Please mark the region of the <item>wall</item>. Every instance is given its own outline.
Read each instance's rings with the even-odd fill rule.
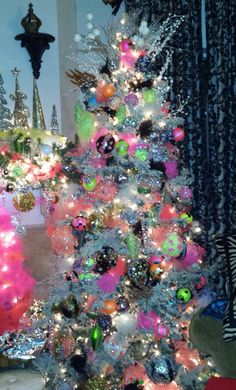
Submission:
[[[32,75],[31,64],[29,61],[29,56],[25,48],[21,48],[20,42],[13,39],[16,35],[25,31],[20,23],[23,17],[27,14],[28,8],[29,0],[0,0],[0,52],[1,56],[0,65],[0,71],[4,80],[4,85],[8,97],[10,93],[14,93],[14,78],[10,70],[16,67],[21,70],[20,77],[20,84],[22,92],[26,93],[28,97],[26,102],[32,112]],[[39,0],[33,0],[34,13],[42,20],[42,25],[40,31],[51,34],[56,37],[56,41],[50,45],[50,50],[46,50],[43,57],[43,61],[41,69],[41,75],[38,84],[41,100],[43,106],[46,124],[48,128],[50,124],[52,105],[56,104],[60,121],[60,100],[59,77],[58,33],[57,12],[57,0],[51,0],[45,1]],[[9,108],[13,109],[13,102],[7,97]]]

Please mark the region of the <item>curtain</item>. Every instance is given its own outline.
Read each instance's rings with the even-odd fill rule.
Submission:
[[[202,2],[194,0],[141,0],[125,0],[126,11],[140,20],[144,18],[149,21],[154,19],[164,20],[169,14],[184,15],[185,19],[182,25],[175,34],[170,44],[174,49],[173,61],[170,70],[170,75],[173,80],[170,98],[172,106],[175,109],[180,99],[186,103],[184,108],[185,117],[186,140],[182,152],[183,162],[188,168],[193,178],[193,187],[194,199],[193,210],[194,216],[204,228],[201,238],[201,243],[205,246],[209,258],[213,260],[215,256],[214,233],[230,230],[235,223],[235,178],[236,127],[235,72],[236,68],[235,47],[236,38],[235,33],[236,2],[232,0],[218,0],[206,1],[207,59],[203,58],[202,37]]]

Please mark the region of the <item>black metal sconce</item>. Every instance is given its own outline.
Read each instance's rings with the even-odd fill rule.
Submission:
[[[28,12],[28,14],[22,19],[21,24],[25,28],[25,33],[17,35],[14,39],[21,41],[21,47],[25,47],[28,52],[30,57],[30,61],[32,65],[33,73],[35,79],[38,79],[40,75],[40,70],[42,61],[42,57],[45,50],[50,48],[49,42],[55,42],[55,37],[46,33],[42,33],[38,32],[39,29],[42,23],[40,19],[34,14],[33,10],[33,6],[30,2]]]

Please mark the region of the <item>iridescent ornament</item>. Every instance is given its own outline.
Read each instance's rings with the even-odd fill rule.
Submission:
[[[129,145],[126,141],[121,139],[121,140],[118,141],[115,146],[116,151],[120,156],[124,156],[128,154],[129,146]]]
[[[162,384],[160,383],[166,384],[170,383],[175,379],[177,372],[177,366],[175,360],[170,357],[163,355],[157,355],[153,354],[148,360],[146,364],[146,369],[148,377],[156,384]]]
[[[15,208],[19,211],[24,212],[28,212],[33,209],[36,203],[36,200],[33,193],[31,192],[20,192],[15,195],[13,199],[13,204]]]
[[[188,288],[181,288],[179,289],[178,289],[176,294],[177,296],[178,301],[182,302],[183,303],[187,303],[191,300],[192,296],[192,293],[190,289]]]
[[[149,104],[153,104],[155,103],[157,99],[155,90],[153,89],[147,89],[143,91],[143,98],[144,102]]]
[[[97,183],[96,178],[90,176],[86,176],[83,180],[82,184],[85,190],[89,192],[93,192],[95,189],[97,185]]]
[[[100,136],[96,142],[96,147],[97,151],[101,154],[106,154],[111,153],[114,148],[115,144],[115,140],[112,134],[108,133],[108,134],[101,136]]]

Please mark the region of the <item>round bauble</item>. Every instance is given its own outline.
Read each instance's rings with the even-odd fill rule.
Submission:
[[[114,148],[115,144],[115,140],[112,134],[108,133],[108,134],[101,136],[100,136],[96,142],[96,147],[97,151],[101,154],[106,154],[111,153]]]
[[[13,193],[15,189],[15,185],[12,183],[7,183],[6,188],[5,187],[6,192],[11,193],[12,191]]]
[[[191,200],[193,195],[191,188],[185,186],[183,187],[178,191],[179,197],[183,200]]]
[[[126,53],[124,52],[128,52],[130,51],[131,41],[128,39],[123,39],[120,43],[119,47],[121,52]]]
[[[144,89],[143,96],[144,102],[150,104],[154,104],[156,102],[157,96],[156,98],[156,93],[154,89],[146,89],[145,91]]]
[[[190,289],[188,288],[179,288],[176,293],[178,301],[182,303],[188,303],[191,299],[192,297],[192,293]]]
[[[117,310],[119,313],[124,312],[128,310],[130,306],[129,301],[127,298],[120,296],[122,297],[119,297],[116,301],[117,306]]]
[[[87,221],[86,218],[82,217],[83,216],[79,216],[75,218],[74,218],[72,222],[72,226],[75,227],[73,228],[79,231],[84,231],[86,228]]]
[[[97,322],[103,332],[109,332],[111,330],[112,326],[112,319],[110,315],[106,314],[103,314],[99,316]]]
[[[177,127],[173,129],[173,135],[174,139],[176,142],[181,141],[184,139],[185,135],[185,133],[183,129],[178,127]]]
[[[121,155],[119,156],[124,156],[128,154],[129,145],[126,141],[121,139],[122,140],[120,140],[116,143],[115,147],[117,154]]]
[[[148,156],[148,150],[146,148],[138,147],[135,151],[135,156],[138,160],[143,161],[143,162],[147,160]]]
[[[13,199],[13,204],[15,208],[19,211],[24,212],[28,212],[33,209],[36,203],[36,200],[33,193],[31,192],[20,192],[15,195]]]
[[[124,100],[126,104],[132,107],[133,107],[137,106],[139,102],[139,98],[138,97],[135,93],[131,92],[129,94],[125,96]]]
[[[166,384],[170,383],[175,379],[177,372],[177,367],[175,361],[171,358],[167,356],[163,355],[157,355],[153,354],[148,360],[146,364],[146,369],[148,377],[156,384],[162,384],[160,383]]]
[[[107,382],[106,378],[101,378],[100,376],[98,377],[94,377],[88,380],[88,381],[85,386],[85,390],[109,390],[109,384]]]
[[[153,279],[158,280],[160,280],[162,275],[164,272],[164,270],[161,264],[152,264],[150,267],[150,273]]]
[[[103,304],[103,308],[102,310],[104,314],[111,314],[117,311],[117,306],[115,300],[105,300]]]
[[[102,274],[108,271],[113,267],[116,265],[117,259],[117,255],[113,248],[107,246],[106,248],[106,246],[102,248],[101,251],[97,252],[95,257],[96,263],[94,267],[94,272],[101,274]]]
[[[111,97],[115,94],[116,90],[115,86],[112,84],[105,84],[102,88],[102,94],[105,98],[109,98]]]
[[[172,257],[176,257],[180,255],[183,252],[184,248],[184,244],[182,240],[177,234],[173,232],[168,235],[167,239],[163,241],[162,246],[163,253]]]
[[[86,176],[83,180],[82,184],[84,189],[89,192],[93,192],[95,189],[97,185],[97,183],[96,178],[90,176]]]

